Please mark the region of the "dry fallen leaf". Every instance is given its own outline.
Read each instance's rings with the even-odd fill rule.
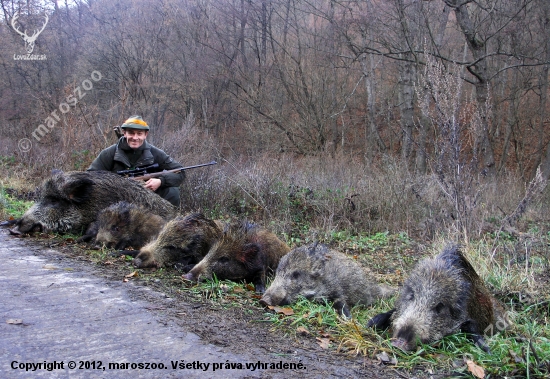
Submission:
[[[472,361],[470,360],[466,360],[466,363],[468,367],[468,370],[476,377],[482,379],[485,377],[484,369],[476,364]]]
[[[321,338],[317,337],[316,339],[319,345],[324,349],[328,349],[328,348],[330,344],[330,339],[326,338]]]
[[[59,269],[58,268],[51,264],[47,264],[43,266],[44,269],[53,270]]]
[[[245,290],[241,287],[234,287],[233,290],[234,293],[243,293]]]
[[[296,332],[303,335],[308,335],[311,333],[304,327],[301,326],[297,328]]]
[[[129,274],[125,275],[125,278],[138,277],[139,275],[137,271],[135,271]]]
[[[21,319],[7,319],[6,322],[8,324],[19,325],[23,323],[23,320]]]
[[[252,284],[248,283],[247,282],[246,287],[249,291],[255,291],[255,287]]]
[[[289,316],[294,314],[294,312],[291,308],[287,308],[275,306],[268,306],[268,308],[275,311],[276,313],[280,313],[286,315],[284,316]]]

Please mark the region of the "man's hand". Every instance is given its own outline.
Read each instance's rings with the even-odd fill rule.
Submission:
[[[144,187],[153,191],[155,191],[159,188],[161,184],[161,180],[157,178],[152,178],[145,182]]]

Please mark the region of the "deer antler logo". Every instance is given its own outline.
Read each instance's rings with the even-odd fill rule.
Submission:
[[[35,41],[40,34],[44,30],[49,20],[47,13],[45,16],[45,22],[40,30],[35,30],[32,36],[27,35],[26,31],[22,32],[16,27],[16,22],[19,17],[19,13],[17,11],[14,15],[11,21],[11,25],[16,32],[23,37],[23,39],[25,42],[26,51],[30,54],[33,52]]]

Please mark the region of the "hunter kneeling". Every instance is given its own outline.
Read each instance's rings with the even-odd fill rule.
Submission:
[[[131,116],[121,127],[123,134],[117,143],[103,150],[93,162],[88,169],[88,171],[104,170],[114,172],[126,170],[133,170],[137,168],[157,164],[159,165],[153,169],[149,169],[147,173],[160,172],[166,170],[172,170],[184,167],[172,158],[162,150],[150,144],[146,140],[147,136],[150,129],[147,123],[143,120],[141,116]],[[179,188],[185,177],[184,170],[177,172],[170,172],[158,177],[149,179],[144,183],[144,187],[149,189],[176,206],[180,206],[180,193]]]

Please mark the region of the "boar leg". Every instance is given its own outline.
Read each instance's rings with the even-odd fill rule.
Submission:
[[[345,302],[346,301],[340,300],[336,300],[333,304],[334,309],[336,309],[339,314],[349,319],[351,319],[351,313],[349,308]]]
[[[470,339],[479,347],[487,353],[490,354],[490,349],[486,342],[484,338],[479,332],[479,328],[476,322],[472,320],[468,320],[462,324],[460,330],[463,332],[468,334]]]
[[[391,323],[391,317],[395,311],[395,309],[393,309],[389,311],[384,313],[381,313],[375,316],[370,320],[369,321],[367,325],[368,327],[372,327],[376,329],[384,330],[390,327]]]
[[[95,221],[91,223],[90,224],[83,235],[76,240],[78,243],[89,242],[94,239],[96,238],[98,232],[99,226],[98,222],[96,221]]]

